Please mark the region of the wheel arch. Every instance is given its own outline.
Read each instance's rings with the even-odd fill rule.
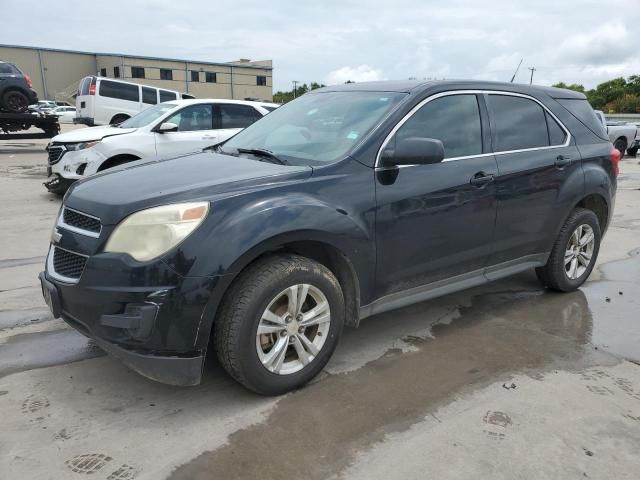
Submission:
[[[109,124],[111,124],[115,123],[115,119],[121,117],[124,119],[120,121],[122,121],[126,120],[132,117],[128,114],[123,112],[121,112],[112,116],[110,122],[109,120]]]
[[[608,226],[610,206],[609,206],[608,202],[604,196],[598,193],[591,193],[587,195],[576,204],[572,210],[576,208],[584,208],[593,211],[597,218],[602,233],[603,235]]]
[[[97,172],[100,172],[121,164],[139,160],[140,158],[139,156],[132,154],[118,154],[107,159],[98,167]]]
[[[359,323],[360,291],[360,279],[356,269],[351,261],[341,248],[334,243],[321,236],[313,236],[308,232],[289,233],[276,236],[260,243],[249,250],[236,260],[230,269],[233,273],[223,275],[218,280],[223,283],[218,286],[204,312],[201,319],[201,325],[195,342],[197,347],[205,349],[213,335],[215,322],[222,304],[232,284],[244,270],[257,261],[271,255],[282,253],[294,253],[314,260],[326,267],[336,276],[343,293],[346,308],[345,325],[356,327]]]

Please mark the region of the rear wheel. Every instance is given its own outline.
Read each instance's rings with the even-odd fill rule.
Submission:
[[[564,292],[575,290],[585,282],[594,267],[600,247],[601,232],[597,217],[591,210],[576,208],[567,219],[558,236],[546,265],[535,270],[540,281],[551,289]]]
[[[231,376],[247,388],[261,394],[270,395],[282,394],[304,385],[318,374],[328,361],[336,346],[343,327],[345,311],[343,295],[337,279],[326,267],[307,258],[295,255],[277,255],[260,260],[246,269],[233,284],[225,298],[214,331],[215,347],[220,362]]]
[[[621,159],[624,155],[627,149],[627,144],[625,140],[621,138],[618,138],[614,143],[614,148],[615,148],[620,151],[621,157]]]
[[[125,121],[131,117],[127,116],[129,115],[119,114],[113,117],[110,122],[110,125],[116,125],[121,123]]]
[[[3,104],[5,109],[13,113],[17,113],[25,111],[28,109],[28,97],[22,92],[18,90],[10,90],[5,92],[2,98]]]

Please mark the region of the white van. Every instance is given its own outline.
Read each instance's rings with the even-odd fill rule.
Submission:
[[[87,76],[80,81],[79,88],[79,93],[76,99],[76,105],[77,115],[74,122],[91,126],[117,124],[126,120],[148,107],[167,101],[173,101],[183,98],[194,98],[186,94],[182,95],[178,92],[140,84],[96,76]]]

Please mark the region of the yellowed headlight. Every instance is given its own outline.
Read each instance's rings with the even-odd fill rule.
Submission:
[[[120,223],[111,235],[105,248],[105,252],[115,252],[126,253],[139,261],[148,261],[165,253],[188,237],[202,222],[207,216],[209,209],[209,202],[194,202],[161,206],[148,209],[132,214]]]

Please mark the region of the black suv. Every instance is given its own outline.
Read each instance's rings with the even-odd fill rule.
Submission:
[[[29,76],[25,74],[14,64],[0,61],[0,110],[4,110],[12,113],[19,113],[27,110],[28,106],[37,102],[38,98],[36,93],[32,88],[32,82]]]
[[[560,89],[481,82],[404,82],[346,84],[316,90],[278,109],[211,151],[123,168],[76,183],[64,199],[41,280],[44,294],[53,312],[144,376],[166,383],[184,385],[199,384],[205,356],[211,345],[225,369],[245,387],[264,394],[277,394],[301,386],[320,371],[334,351],[344,325],[355,326],[363,318],[534,268],[542,282],[551,289],[570,292],[580,286],[591,273],[614,207],[618,154],[582,94]]]

